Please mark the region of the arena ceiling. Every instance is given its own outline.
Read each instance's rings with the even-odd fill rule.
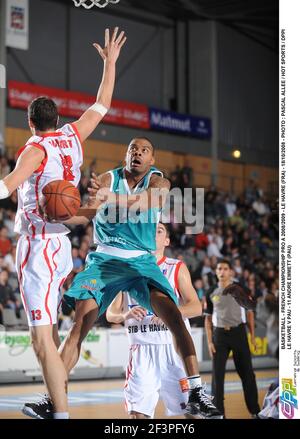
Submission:
[[[167,20],[179,20],[183,21],[188,20],[216,20],[228,26],[271,49],[277,51],[278,47],[279,11],[279,0],[120,0],[119,4],[115,5],[111,5],[98,11],[102,13],[107,13],[122,16],[128,18],[137,18],[141,21],[155,23],[166,26],[171,25]],[[70,4],[72,0],[62,0]]]
[[[279,4],[278,0],[151,0],[120,0],[125,7],[126,4],[135,8],[144,10],[176,20],[217,20],[228,26],[234,27],[239,31],[255,39],[273,49],[277,48],[279,20]]]

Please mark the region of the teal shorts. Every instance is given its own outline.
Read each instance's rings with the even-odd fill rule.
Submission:
[[[69,290],[64,295],[65,302],[74,309],[77,300],[81,300],[94,299],[99,307],[99,315],[103,314],[116,296],[121,291],[128,291],[131,296],[143,307],[153,313],[150,301],[150,288],[153,287],[169,296],[178,305],[178,300],[173,289],[166,278],[161,271],[154,256],[150,254],[143,255],[126,259],[97,252],[91,252],[88,256],[85,269],[76,275]]]

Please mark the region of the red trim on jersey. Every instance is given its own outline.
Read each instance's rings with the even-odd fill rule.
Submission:
[[[32,237],[34,240],[35,236],[36,228],[33,223],[29,216],[27,211],[24,210],[24,213],[27,219],[30,223],[30,224],[32,231]]]
[[[157,263],[157,265],[161,265],[166,259],[166,256],[163,256]]]
[[[63,136],[64,134],[60,131],[54,131],[56,132],[52,132],[46,133],[41,136],[38,136],[43,138],[48,137],[54,137]]]
[[[17,151],[16,155],[16,158],[18,158],[25,149],[27,145],[26,145],[22,147]]]
[[[47,250],[50,240],[48,238],[46,246],[43,251],[44,258],[48,267],[50,274],[50,281],[48,285],[48,288],[45,300],[45,307],[46,311],[49,316],[50,320],[50,324],[52,325],[52,317],[50,311],[48,307],[48,299],[50,291],[50,288],[53,281],[53,271],[48,257]]]
[[[36,208],[34,211],[34,212],[39,218],[43,220],[44,223],[42,231],[42,239],[45,239],[45,228],[46,224],[44,218],[40,215],[39,210],[39,199],[38,190],[39,182],[43,174],[44,170],[44,168],[43,168],[40,174],[37,176],[35,184],[35,188],[36,204]]]
[[[42,239],[45,239],[45,234],[46,222],[45,222],[42,229]]]
[[[22,154],[21,153],[26,149],[26,147],[30,146],[34,146],[39,149],[46,153],[46,151],[44,147],[38,143],[34,142],[31,143],[28,143],[19,149],[16,154],[18,159],[18,157]]]
[[[26,239],[28,243],[28,248],[27,253],[24,260],[20,265],[19,284],[20,290],[24,305],[24,306],[26,313],[28,309],[22,284],[23,272],[23,270],[26,265],[28,261],[31,249],[30,240],[28,236],[26,236]]]
[[[74,131],[76,135],[78,138],[81,148],[82,152],[82,156],[84,155],[84,151],[80,135],[78,130],[74,122],[72,123],[70,123],[70,125]]]
[[[66,279],[66,277],[62,279],[59,285],[59,288],[58,289],[60,293],[60,290],[62,287]],[[57,310],[58,311],[63,299],[63,294],[58,305]]]
[[[35,173],[43,171],[48,159],[47,151],[46,150],[43,146],[38,143],[32,142],[33,143],[29,143],[19,149],[16,155],[16,158],[20,158],[19,157],[24,150],[29,146],[33,146],[41,150],[45,153],[45,156],[40,165],[34,172]],[[42,141],[41,139],[40,143]]]
[[[48,155],[46,150],[44,147],[45,155],[45,156],[39,167],[33,172],[35,173],[39,173],[39,172],[43,173],[48,160]]]
[[[175,288],[178,292],[180,296],[180,294],[178,280],[179,270],[182,265],[183,265],[183,261],[179,261],[176,265],[174,276],[174,280]]]
[[[59,238],[57,236],[57,238],[59,242],[59,247],[55,251],[52,256],[52,261],[56,271],[57,268],[57,265],[55,261],[54,262],[54,258],[61,248],[61,242]]]
[[[130,357],[126,372],[126,380],[124,384],[124,388],[126,388],[128,386],[128,382],[130,378],[132,375],[132,370],[133,352],[135,352],[139,347],[139,345],[132,345],[130,348]]]

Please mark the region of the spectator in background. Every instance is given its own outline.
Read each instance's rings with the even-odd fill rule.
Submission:
[[[232,236],[228,236],[225,241],[221,250],[222,254],[229,257],[232,255],[232,251],[234,246],[233,238]]]
[[[235,273],[238,276],[236,277],[241,277],[243,269],[242,271],[241,261],[240,258],[236,258],[234,261],[233,265],[233,269]]]
[[[256,280],[252,278],[250,278],[248,284],[248,288],[250,291],[251,296],[255,299],[257,299],[261,297],[262,295],[261,291],[256,287]]]
[[[278,290],[275,282],[275,287],[272,288],[274,292],[268,293],[261,299],[257,306],[257,317],[262,323],[266,325],[267,334],[268,342],[268,349],[270,354],[279,360],[279,340],[278,336],[279,318],[279,303]]]
[[[13,210],[9,209],[8,209],[5,211],[3,223],[4,225],[7,229],[7,237],[13,241],[16,235],[14,231],[15,219],[15,213]]]
[[[235,202],[228,196],[227,196],[225,200],[225,207],[227,215],[229,218],[233,216],[235,214],[237,207]]]
[[[234,215],[229,218],[229,224],[233,227],[235,227],[241,230],[242,230],[246,227],[244,219],[242,218],[240,209],[237,209]]]
[[[211,263],[209,257],[205,257],[203,263],[201,274],[201,277],[204,277],[202,276],[209,274],[207,273],[212,273]]]
[[[193,185],[193,168],[190,166],[190,162],[188,158],[186,158],[184,162],[184,165],[182,169],[181,168],[181,173],[183,181],[186,184],[185,187],[192,187]]]
[[[79,256],[79,251],[78,247],[73,247],[72,250],[73,267],[73,271],[76,273],[83,270],[82,269],[84,264],[84,260],[82,260]]]
[[[207,246],[208,246],[209,242],[207,235],[203,232],[196,235],[195,240],[195,245],[197,249],[202,250],[206,250]]]
[[[181,174],[180,167],[178,164],[175,169],[170,175],[171,188],[177,187],[181,187],[180,186],[181,181],[180,183]]]
[[[259,193],[256,186],[255,182],[251,179],[248,184],[248,185],[245,190],[245,200],[248,205],[250,205],[259,197]]]
[[[259,199],[253,202],[252,206],[253,210],[258,214],[256,215],[263,216],[269,213],[270,212],[269,209],[264,202],[262,198],[259,198]]]
[[[9,198],[7,198],[0,200],[0,212],[3,215],[4,212],[10,209],[11,210],[14,212],[18,211],[17,210],[17,190],[15,190],[11,195]]]
[[[7,270],[3,269],[0,273],[0,302],[2,306],[2,308],[6,308],[15,310],[18,314],[21,307],[21,303],[20,302],[15,296],[12,289],[8,284],[9,274]]]
[[[194,287],[198,296],[199,300],[202,301],[202,299],[204,296],[205,290],[204,292],[204,287],[203,280],[201,279],[196,279],[194,282]]]
[[[11,251],[12,247],[11,241],[8,237],[8,231],[7,227],[3,226],[0,230],[0,255],[4,257],[5,255]]]
[[[215,256],[218,258],[224,257],[223,256],[219,249],[217,242],[217,238],[214,236],[209,244],[207,248],[207,253],[208,257],[212,257]]]
[[[0,179],[2,179],[10,173],[11,169],[11,168],[9,164],[8,159],[6,156],[2,156],[0,159]]]
[[[11,273],[15,273],[17,272],[16,267],[16,244],[14,244],[11,246],[11,250],[9,254],[8,252],[3,259],[3,266],[8,270],[11,275]]]
[[[86,241],[82,241],[79,248],[78,255],[84,262],[89,251],[89,245]]]

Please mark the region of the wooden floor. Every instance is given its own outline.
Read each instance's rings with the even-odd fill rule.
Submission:
[[[92,419],[126,419],[127,415],[124,410],[123,393],[122,395],[124,380],[101,380],[97,381],[91,381],[71,382],[69,386],[70,400],[70,414],[71,418]],[[15,419],[27,418],[20,412],[20,408],[25,401],[30,401],[37,392],[44,392],[44,387],[40,384],[28,384],[24,385],[18,385],[0,386],[0,419]],[[225,395],[225,401],[226,417],[233,419],[246,419],[250,417],[245,405],[242,391],[240,387],[240,380],[236,373],[227,373],[225,387],[227,391]],[[256,375],[259,391],[259,402],[261,405],[270,381],[277,377],[279,371],[273,370],[267,370],[265,371],[256,371]],[[155,418],[162,419],[166,419],[162,402],[160,401],[157,407]],[[203,374],[201,379],[209,384],[211,379],[210,375]],[[80,402],[88,394],[90,398],[85,404]],[[103,400],[103,402],[97,403],[97,399]]]

